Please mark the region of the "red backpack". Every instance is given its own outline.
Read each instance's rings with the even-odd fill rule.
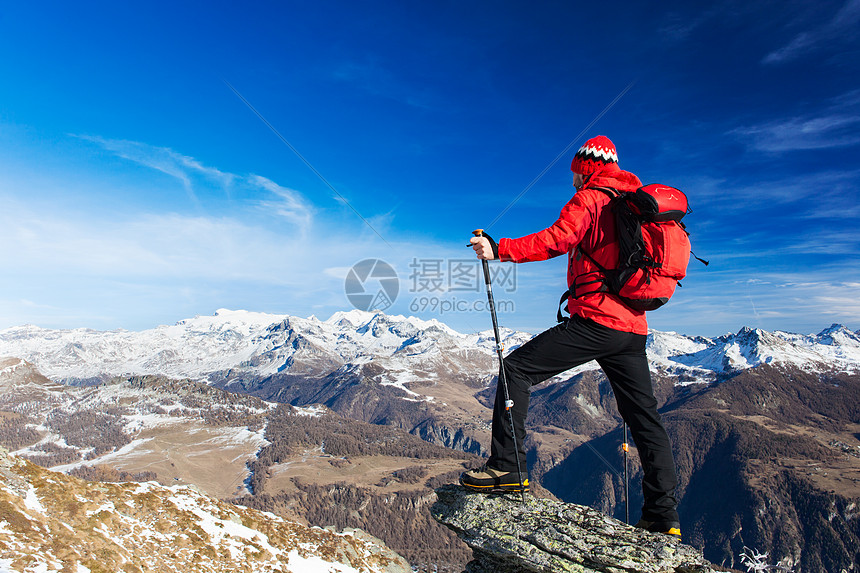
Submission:
[[[607,187],[597,188],[612,198],[608,206],[614,211],[619,245],[619,260],[616,268],[608,269],[599,264],[590,254],[579,247],[580,251],[593,263],[597,270],[578,276],[566,295],[577,297],[596,292],[608,292],[616,295],[626,304],[635,310],[647,311],[656,309],[668,302],[680,280],[684,278],[691,253],[691,247],[687,231],[681,220],[688,211],[687,197],[680,190],[660,184],[651,184],[639,188],[634,192],[623,192]]]

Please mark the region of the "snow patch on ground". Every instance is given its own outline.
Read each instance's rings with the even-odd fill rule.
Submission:
[[[29,510],[44,515],[48,514],[37,495],[34,487],[28,484],[28,488],[26,494],[23,498],[25,507]]]
[[[596,407],[590,403],[588,401],[585,397],[580,394],[578,394],[575,399],[576,401],[582,408],[587,414],[593,418],[597,418],[601,417],[600,411]]]
[[[319,557],[312,555],[306,557],[300,556],[298,550],[294,549],[287,555],[289,562],[288,566],[290,573],[360,573],[360,571],[346,564],[326,562]]]
[[[103,511],[110,513],[116,513],[116,507],[112,501],[107,501],[97,508],[96,509],[88,510],[86,513],[88,517],[99,514]]]
[[[17,359],[17,361],[0,369],[0,376],[8,375],[14,372],[26,363],[23,360]],[[9,361],[15,360],[14,358]]]
[[[215,516],[201,505],[201,496],[190,494],[187,490],[182,492],[176,492],[169,499],[178,509],[192,513],[198,518],[197,524],[209,535],[212,543],[227,549],[234,560],[240,559],[248,542],[265,550],[275,556],[281,555],[282,551],[271,545],[266,535],[260,532],[247,527],[230,519],[223,519]],[[239,518],[233,515],[234,519]]]
[[[407,384],[421,380],[421,379],[412,372],[407,370],[402,370],[398,371],[387,371],[384,376],[380,381],[380,385],[396,387],[413,398],[421,398],[421,395],[411,390],[407,386]]]
[[[270,443],[264,437],[264,431],[252,431],[244,427],[229,427],[212,430],[218,434],[202,442],[202,444],[209,444],[219,446],[248,444],[258,449]]]
[[[106,464],[111,465],[118,461],[122,460],[126,461],[130,458],[139,455],[147,455],[147,453],[139,453],[135,451],[143,445],[155,439],[150,437],[148,438],[139,438],[134,440],[120,448],[112,452],[103,455],[95,459],[56,466],[51,467],[52,471],[56,471],[66,473],[76,468],[81,467]]]
[[[320,405],[312,405],[314,406],[302,407],[294,407],[295,414],[303,416],[314,417],[319,417],[325,414],[328,408]]]

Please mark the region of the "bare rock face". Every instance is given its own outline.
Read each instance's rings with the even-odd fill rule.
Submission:
[[[436,490],[438,500],[431,509],[434,518],[457,533],[459,537],[473,549],[475,559],[467,565],[466,573],[515,573],[538,572],[628,573],[637,572],[709,573],[718,570],[704,559],[699,551],[666,535],[649,533],[632,527],[588,507],[544,499],[527,497],[524,505],[518,495],[488,495],[471,493],[457,485],[447,485]]]

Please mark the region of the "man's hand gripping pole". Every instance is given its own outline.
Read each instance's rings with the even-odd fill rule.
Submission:
[[[496,349],[500,365],[499,378],[499,383],[503,390],[505,408],[508,413],[510,428],[513,440],[513,444],[516,454],[518,479],[521,485],[521,491],[522,501],[525,505],[525,494],[524,489],[527,482],[527,477],[523,480],[523,475],[512,411],[514,403],[510,398],[507,383],[504,366],[503,346],[501,340],[491,283],[491,279],[488,261],[482,258],[482,265],[496,344]],[[478,229],[472,232],[477,237],[484,236],[483,229]]]

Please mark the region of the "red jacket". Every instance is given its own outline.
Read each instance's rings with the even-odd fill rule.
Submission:
[[[579,245],[606,269],[617,267],[618,253],[614,214],[606,206],[611,198],[595,187],[610,187],[623,191],[634,191],[643,184],[634,174],[622,170],[615,164],[609,164],[606,168],[590,177],[586,183],[563,208],[557,221],[551,226],[539,232],[516,239],[504,238],[499,241],[499,258],[503,261],[523,262],[544,260],[565,254],[568,258],[567,284],[570,288],[576,277],[597,270],[592,262],[578,250]],[[575,314],[616,330],[647,335],[647,323],[644,311],[637,311],[630,308],[610,293],[592,293],[568,300],[568,306],[571,316]]]

